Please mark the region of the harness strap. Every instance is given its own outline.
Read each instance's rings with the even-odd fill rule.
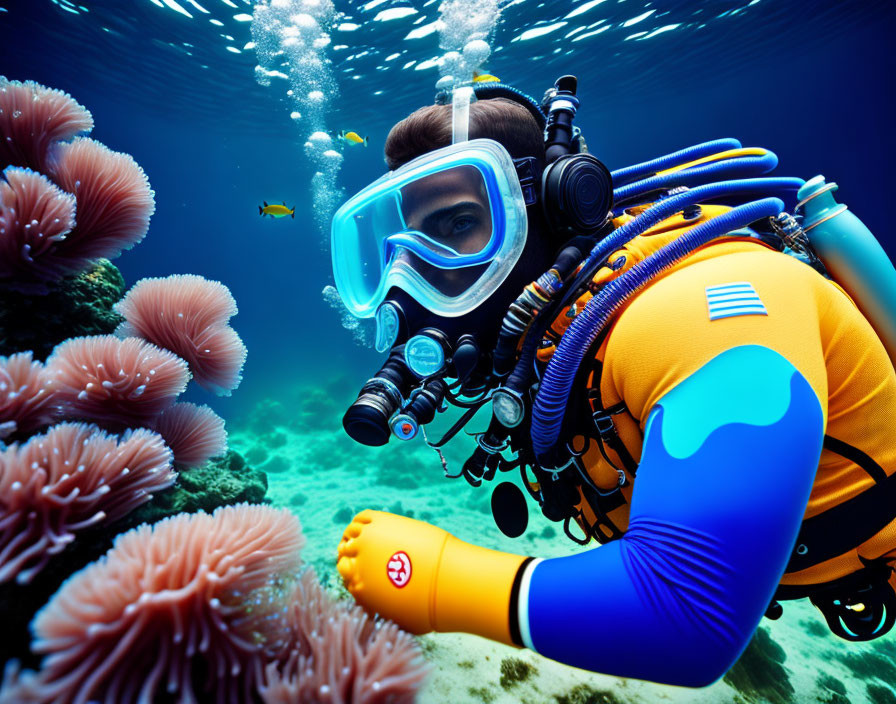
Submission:
[[[889,476],[874,460],[860,450],[844,442],[825,435],[823,447],[857,464],[875,480],[875,484],[854,497],[802,522],[795,547],[785,572],[790,573],[808,568],[845,553],[870,539],[896,518],[896,473]]]

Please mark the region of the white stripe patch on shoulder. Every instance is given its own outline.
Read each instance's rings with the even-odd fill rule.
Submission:
[[[710,320],[749,315],[768,315],[767,310],[753,287],[749,282],[733,282],[731,283],[706,287],[706,295]]]

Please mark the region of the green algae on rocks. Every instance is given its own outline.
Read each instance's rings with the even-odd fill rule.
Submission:
[[[0,355],[7,356],[23,351],[32,350],[34,359],[44,361],[56,345],[68,338],[112,333],[124,319],[113,310],[113,305],[121,299],[125,290],[125,282],[118,268],[106,259],[99,259],[92,268],[75,276],[66,277],[55,283],[48,284],[48,292],[44,294],[27,294],[0,287]]]
[[[745,651],[724,677],[724,681],[739,691],[749,700],[765,699],[775,704],[787,704],[792,701],[795,690],[789,679],[788,671],[782,666],[787,657],[782,647],[774,641],[766,628],[758,628]]]

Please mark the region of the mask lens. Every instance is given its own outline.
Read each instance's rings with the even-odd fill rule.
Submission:
[[[491,241],[493,229],[489,196],[482,174],[475,166],[463,165],[424,177],[401,188],[401,211],[407,230],[420,233],[427,238],[420,241],[423,246],[427,246],[429,240],[437,246],[432,249],[437,252],[443,248],[459,255],[475,255],[486,249]]]

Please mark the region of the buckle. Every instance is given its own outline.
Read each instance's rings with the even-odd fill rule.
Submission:
[[[525,205],[530,206],[537,202],[537,178],[535,166],[536,160],[534,157],[521,157],[513,160],[524,198]]]
[[[622,413],[626,408],[624,402],[608,408],[597,410],[592,413],[592,418],[595,426],[602,440],[606,440],[609,438],[617,435],[614,422],[612,416]]]

